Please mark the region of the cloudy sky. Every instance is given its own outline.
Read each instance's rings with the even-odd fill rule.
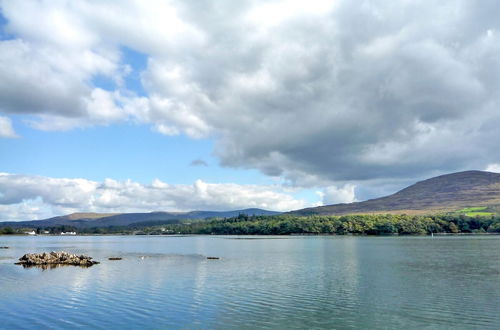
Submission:
[[[261,1],[253,0],[183,1],[0,0],[0,220],[36,219],[78,211],[94,212],[220,210],[256,207],[282,211],[317,205],[363,200],[388,194],[420,179],[455,171],[473,169],[500,171],[500,4],[497,0],[387,1],[308,0]]]

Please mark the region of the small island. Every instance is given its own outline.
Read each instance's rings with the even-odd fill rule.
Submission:
[[[95,264],[97,264],[100,262],[93,261],[91,257],[83,255],[79,255],[71,254],[65,251],[55,252],[53,251],[49,253],[45,252],[37,254],[36,253],[23,255],[16,264],[18,265],[29,266],[57,265],[72,265],[76,266],[89,267]]]

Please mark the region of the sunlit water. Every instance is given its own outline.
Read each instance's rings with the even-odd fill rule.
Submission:
[[[322,328],[339,329],[352,328],[375,329],[499,329],[500,322],[500,236],[444,237],[249,237],[202,236],[186,237],[118,236],[98,237],[0,237],[0,245],[11,249],[0,249],[0,327],[9,329],[32,328],[218,328]],[[61,250],[89,255],[101,263],[88,269],[68,266],[52,269],[26,268],[12,264],[25,253]],[[121,261],[110,261],[107,257],[123,257]],[[206,256],[217,256],[221,260],[207,260]]]

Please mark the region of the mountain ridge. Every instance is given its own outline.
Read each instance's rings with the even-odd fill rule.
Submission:
[[[286,214],[305,215],[335,215],[369,213],[404,213],[425,214],[454,211],[460,208],[474,206],[491,206],[500,205],[500,174],[483,171],[472,170],[441,175],[420,181],[401,190],[391,195],[360,202],[337,204],[302,209],[289,212]]]
[[[88,213],[80,212],[39,220],[18,221],[0,222],[0,227],[4,227],[8,226],[15,227],[42,227],[67,226],[71,226],[79,228],[122,226],[126,226],[151,222],[160,223],[164,222],[169,223],[178,222],[182,220],[214,218],[221,218],[238,216],[239,214],[254,215],[273,215],[280,214],[280,212],[271,211],[255,208],[247,208],[247,209],[224,211],[200,211],[178,212],[167,212],[159,211],[139,213]]]
[[[378,213],[407,214],[430,214],[452,212],[463,208],[487,206],[496,213],[500,213],[500,174],[489,172],[473,170],[446,174],[420,181],[390,195],[360,202],[337,204],[307,208],[286,212],[285,214],[304,216],[315,215],[374,214]],[[158,211],[146,213],[87,213],[81,212],[40,220],[0,222],[0,227],[50,227],[66,225],[81,228],[121,226],[170,223],[175,223],[185,220],[215,218],[228,218],[235,217],[241,214],[252,215],[277,215],[282,213],[255,208],[250,208],[241,210],[225,211],[208,211],[168,212]]]

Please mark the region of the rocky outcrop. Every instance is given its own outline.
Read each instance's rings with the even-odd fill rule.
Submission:
[[[63,251],[57,252],[53,252],[47,253],[47,252],[36,254],[26,254],[19,259],[18,265],[31,266],[54,265],[71,265],[87,267],[100,263],[95,261],[92,261],[92,257],[81,255],[70,254],[70,253]]]

